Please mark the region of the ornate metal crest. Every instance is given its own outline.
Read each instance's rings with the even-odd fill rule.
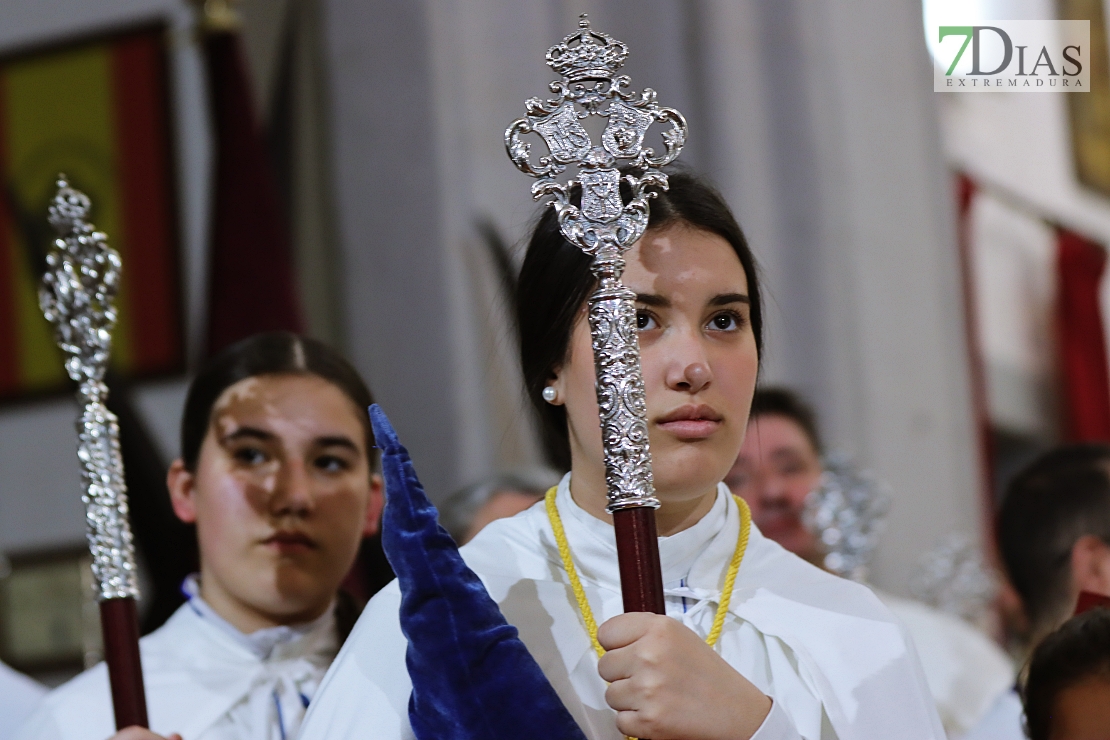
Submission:
[[[655,91],[647,87],[640,94],[630,90],[630,76],[617,74],[628,54],[627,45],[593,29],[583,13],[578,30],[547,51],[547,64],[563,77],[549,85],[556,98],[526,100],[527,115],[511,123],[504,137],[510,158],[521,171],[538,179],[531,189],[535,199],[552,194],[563,236],[591,255],[608,250],[625,251],[641,236],[647,224],[648,201],[654,194],[648,187],[667,188],[667,177],[657,169],[675,160],[687,138],[687,123],[677,110],[657,105]],[[669,126],[663,133],[665,151],[659,154],[644,145],[644,136],[654,121]],[[594,143],[580,121],[593,116],[608,119],[599,144]],[[531,162],[531,145],[521,137],[532,132],[539,134],[550,153]],[[631,189],[631,200],[623,204],[618,187],[623,180]],[[620,173],[617,168],[623,162],[643,172],[638,176]],[[557,179],[570,166],[577,166],[577,176],[560,183]],[[581,207],[571,204],[571,192],[579,185],[582,189]]]
[[[138,596],[137,575],[116,418],[104,404],[109,391],[103,380],[109,358],[112,330],[118,318],[113,303],[119,287],[121,263],[118,253],[108,245],[106,235],[96,230],[87,220],[90,202],[87,196],[69,186],[63,175],[59,177],[57,193],[49,208],[49,221],[59,235],[47,256],[47,267],[39,297],[44,316],[54,325],[57,343],[66,356],[65,366],[69,377],[78,383],[78,398],[83,410],[77,423],[79,456],[82,466],[89,543],[100,600]]]
[[[526,116],[513,122],[504,133],[507,153],[519,170],[537,179],[531,190],[535,200],[551,195],[562,236],[591,256],[598,287],[588,301],[608,491],[608,510],[659,506],[654,491],[636,323],[635,294],[621,283],[625,252],[643,235],[648,223],[649,199],[667,186],[667,176],[658,169],[676,159],[686,139],[687,125],[679,111],[657,105],[655,91],[630,92],[630,77],[616,74],[629,53],[627,45],[591,28],[584,13],[577,31],[547,51],[547,63],[562,77],[549,85],[556,98],[526,100]],[[663,133],[665,151],[659,154],[644,145],[644,136],[654,121],[669,126]],[[581,121],[594,116],[607,120],[599,144],[594,143]],[[530,144],[521,137],[537,132],[549,152],[532,162]],[[621,183],[628,185],[630,196],[627,204],[621,196]],[[618,168],[623,162],[633,169],[623,174]],[[579,204],[572,203],[572,194],[581,192]],[[572,166],[572,177],[558,180]]]

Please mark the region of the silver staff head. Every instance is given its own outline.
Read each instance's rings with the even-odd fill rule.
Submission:
[[[629,76],[617,74],[629,52],[627,45],[593,29],[583,13],[578,30],[547,51],[547,63],[562,77],[549,85],[556,98],[526,100],[526,116],[513,122],[504,133],[507,151],[515,166],[537,180],[531,188],[535,200],[551,195],[562,235],[592,258],[591,268],[598,286],[588,300],[588,315],[594,356],[607,485],[608,511],[659,506],[654,489],[636,323],[635,294],[621,283],[625,253],[642,235],[648,226],[649,199],[667,186],[667,176],[659,169],[677,158],[686,139],[687,125],[677,110],[658,106],[655,91],[631,92]],[[645,134],[655,121],[667,125],[662,134],[665,151],[658,154],[644,143]],[[606,121],[599,145],[593,142],[581,121],[594,116]],[[549,151],[533,163],[530,144],[521,137],[537,132]],[[622,182],[629,186],[629,201],[624,203],[620,189]],[[580,203],[571,202],[574,192],[580,191]],[[569,166],[576,169],[561,181]],[[628,165],[623,176],[618,166]]]
[[[82,465],[88,539],[99,600],[139,597],[133,541],[128,519],[128,506],[116,417],[105,406],[108,390],[103,380],[109,360],[112,331],[118,318],[113,302],[119,288],[121,265],[119,254],[108,245],[106,235],[97,231],[87,219],[90,206],[89,197],[69,186],[64,176],[59,176],[57,192],[49,208],[49,221],[59,235],[47,256],[47,268],[40,291],[40,306],[46,318],[54,325],[57,343],[65,355],[65,366],[69,377],[78,383],[78,398],[83,410],[77,422],[79,459]]]
[[[583,13],[578,30],[547,51],[547,63],[562,77],[549,85],[556,98],[526,100],[527,115],[513,122],[504,133],[509,157],[521,171],[537,179],[531,190],[536,200],[551,194],[563,236],[592,256],[611,250],[624,252],[643,234],[648,222],[648,199],[655,195],[648,187],[667,188],[667,176],[658,169],[677,158],[687,138],[687,124],[678,110],[658,106],[655,91],[647,87],[640,94],[630,90],[630,76],[617,74],[629,52],[628,45],[593,29]],[[644,145],[644,136],[654,121],[669,126],[662,134],[665,151],[659,154]],[[607,120],[599,145],[594,143],[580,121],[593,115]],[[537,132],[550,152],[533,163],[530,158],[531,146],[521,136]],[[623,204],[619,188],[622,178],[631,189],[630,203]],[[570,165],[577,168],[576,176],[559,183],[558,179]],[[581,206],[571,204],[571,191],[581,186]],[[621,175],[617,168],[623,162],[641,173]]]
[[[91,200],[86,195],[70,187],[64,175],[59,175],[57,192],[49,208],[49,221],[59,235],[47,256],[47,269],[40,292],[40,306],[45,316],[55,327],[57,341],[66,356],[66,370],[72,380],[79,383],[103,379],[107,367],[111,344],[111,333],[118,318],[113,303],[119,287],[121,263],[118,253],[108,245],[106,235],[97,231],[87,220]]]

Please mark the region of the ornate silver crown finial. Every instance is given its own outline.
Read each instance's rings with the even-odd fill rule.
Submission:
[[[64,175],[59,175],[56,194],[49,207],[48,220],[58,233],[46,258],[47,266],[38,298],[45,317],[54,325],[57,343],[64,353],[67,373],[78,385],[78,398],[83,410],[77,422],[78,454],[82,467],[88,538],[99,599],[137,598],[139,592],[116,416],[104,405],[109,393],[103,379],[108,365],[112,331],[118,317],[113,303],[119,287],[121,267],[120,255],[108,245],[106,235],[97,231],[87,219],[91,202],[86,195],[71,187]]]
[[[546,57],[548,65],[570,82],[593,79],[600,80],[613,78],[629,54],[628,45],[615,39],[606,34],[592,30],[586,13],[580,15],[579,30],[565,37],[562,42],[550,48]]]
[[[113,303],[119,287],[121,264],[118,253],[108,245],[106,235],[96,231],[87,220],[91,202],[85,194],[70,187],[64,175],[59,175],[56,194],[49,207],[47,218],[58,234],[46,258],[47,267],[40,292],[40,306],[45,316],[54,326],[58,344],[66,356],[65,366],[69,377],[79,384],[102,379],[107,366],[111,344],[111,332],[118,318]]]
[[[597,289],[588,300],[604,449],[610,513],[625,508],[658,507],[653,484],[636,321],[635,294],[621,283],[625,252],[642,236],[648,224],[649,200],[657,193],[650,188],[667,189],[667,177],[659,168],[675,160],[686,140],[687,124],[678,110],[658,106],[653,89],[632,92],[628,75],[615,76],[629,52],[627,45],[591,28],[584,13],[575,32],[547,51],[546,62],[562,76],[548,85],[556,98],[526,100],[526,116],[513,122],[504,133],[508,155],[518,169],[536,179],[531,191],[535,199],[551,196],[562,236],[594,259],[591,268],[597,280]],[[665,151],[659,154],[643,142],[648,129],[657,122],[668,126],[661,134]],[[549,153],[531,162],[531,146],[523,137],[534,132],[542,139]],[[596,144],[580,121],[595,116],[607,122]],[[571,177],[558,181],[570,166],[576,169]],[[622,173],[617,164],[621,161],[630,166]],[[621,194],[621,184],[627,185],[627,198]]]

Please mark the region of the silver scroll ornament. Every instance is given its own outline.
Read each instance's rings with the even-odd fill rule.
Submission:
[[[110,352],[111,332],[118,318],[113,302],[119,287],[121,263],[118,253],[107,244],[107,237],[86,220],[91,203],[86,195],[70,187],[62,175],[57,182],[58,190],[49,208],[49,221],[59,236],[53,243],[46,260],[47,265],[39,295],[40,306],[46,318],[54,325],[56,341],[66,357],[65,366],[68,376],[78,384],[77,398],[82,410],[77,422],[78,456],[81,461],[88,539],[98,600],[139,597],[137,575],[116,416],[104,405],[109,392],[104,380]]]
[[[890,505],[890,496],[886,486],[869,472],[857,470],[848,458],[831,454],[824,462],[825,471],[817,488],[807,496],[803,513],[803,521],[815,535],[824,554],[823,566],[834,574],[860,582],[866,582],[868,567],[880,537]]]
[[[657,105],[655,91],[647,87],[640,94],[630,90],[630,77],[616,74],[629,53],[627,45],[591,28],[584,13],[576,31],[548,50],[545,60],[562,78],[549,83],[555,98],[526,100],[526,116],[515,120],[504,133],[508,156],[519,169],[537,180],[530,189],[535,200],[551,195],[562,235],[593,259],[591,269],[599,284],[588,300],[588,316],[594,354],[607,483],[609,512],[636,507],[659,507],[654,490],[636,322],[635,294],[620,281],[625,267],[624,253],[642,236],[648,224],[649,200],[657,194],[648,188],[667,189],[667,176],[659,169],[676,159],[686,141],[687,125],[679,111]],[[666,151],[659,154],[644,144],[644,136],[654,121],[668,126],[661,134]],[[580,121],[593,116],[607,120],[598,146]],[[540,135],[549,153],[531,161],[531,145],[521,137],[532,132]],[[631,198],[624,204],[620,190],[622,182],[627,185]],[[576,169],[572,176],[559,181],[570,165]],[[580,205],[572,204],[572,194],[581,191]],[[625,165],[625,174],[618,169],[618,162]]]

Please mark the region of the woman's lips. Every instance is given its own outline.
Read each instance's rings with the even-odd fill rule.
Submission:
[[[672,411],[659,418],[655,423],[660,427],[680,439],[689,440],[706,438],[714,434],[721,425],[723,419],[711,406],[703,405],[686,405]]]
[[[276,533],[264,540],[263,544],[273,548],[282,553],[296,553],[316,549],[317,545],[313,539],[302,532],[290,531],[282,531]]]

